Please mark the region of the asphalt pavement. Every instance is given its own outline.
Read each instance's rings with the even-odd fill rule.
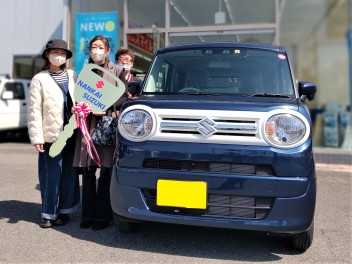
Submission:
[[[251,263],[255,262],[268,263],[351,263],[351,223],[352,171],[347,169],[350,164],[317,163],[317,178],[318,188],[315,221],[315,234],[313,244],[305,253],[296,252],[289,247],[285,237],[247,231],[204,228],[197,227],[147,223],[136,233],[127,235],[119,234],[112,223],[108,228],[100,231],[84,230],[79,228],[80,216],[80,211],[72,214],[70,223],[64,226],[47,229],[41,229],[38,225],[40,218],[40,193],[38,187],[37,164],[37,154],[34,148],[28,142],[19,140],[12,140],[0,144],[0,263],[187,263]]]

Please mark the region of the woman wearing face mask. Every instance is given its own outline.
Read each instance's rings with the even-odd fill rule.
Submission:
[[[64,225],[69,219],[68,214],[73,212],[79,208],[80,197],[79,188],[79,182],[75,170],[72,165],[75,141],[75,138],[69,139],[66,145],[58,156],[54,157],[49,156],[49,151],[50,147],[58,138],[59,134],[71,116],[71,108],[73,104],[73,92],[77,76],[73,71],[66,68],[66,60],[72,57],[72,53],[68,48],[67,43],[63,40],[59,39],[55,39],[48,42],[45,49],[42,54],[45,64],[42,71],[35,75],[30,83],[27,115],[29,139],[39,153],[38,167],[41,196],[42,202],[40,227],[44,228],[48,228],[54,225]]]
[[[87,153],[87,146],[80,130],[77,135],[76,149],[75,153],[74,166],[79,167],[82,174],[82,219],[80,225],[81,228],[87,228],[92,227],[93,230],[100,230],[108,226],[109,222],[112,217],[112,211],[110,203],[110,196],[109,192],[114,150],[116,146],[102,146],[94,145],[99,155],[102,164],[100,168],[100,173],[98,181],[98,186],[96,189],[96,175],[97,165],[90,157]],[[93,63],[102,67],[121,79],[125,83],[123,68],[112,63],[109,59],[109,55],[110,49],[108,39],[103,36],[96,36],[91,40],[89,45],[90,55],[89,63]],[[105,112],[92,112],[87,118],[87,126],[91,135],[102,115],[106,115],[114,109],[112,108]],[[123,96],[113,105],[118,109],[120,105],[128,99],[127,86],[125,92]],[[96,69],[96,73],[100,75],[106,80],[114,84],[116,81],[108,75]]]

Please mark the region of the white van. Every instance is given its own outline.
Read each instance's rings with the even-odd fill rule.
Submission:
[[[5,134],[10,131],[23,129],[23,130],[27,128],[27,103],[28,91],[30,83],[30,80],[24,79],[12,79],[7,76],[5,77],[0,77],[0,133],[2,137]]]

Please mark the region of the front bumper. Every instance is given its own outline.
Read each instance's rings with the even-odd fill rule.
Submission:
[[[120,158],[119,163],[113,170],[110,191],[112,209],[118,215],[135,220],[214,227],[284,233],[298,233],[307,230],[313,221],[316,197],[316,182],[313,155],[310,142],[292,150],[280,150],[266,147],[179,143],[169,142],[152,142],[132,143],[120,140]],[[155,202],[156,188],[158,179],[190,181],[203,181],[207,183],[207,208],[204,212],[183,210],[183,208],[172,208],[156,207]],[[231,208],[233,201],[237,204],[244,203],[245,210],[239,210]],[[222,170],[234,165],[236,171],[228,170]],[[258,209],[258,205],[267,208],[266,210]],[[195,163],[195,170],[189,163]],[[257,173],[264,168],[263,173]]]
[[[298,233],[307,230],[311,224],[313,220],[315,204],[316,186],[315,176],[309,180],[306,178],[287,178],[275,179],[271,178],[259,179],[256,177],[247,178],[243,183],[243,178],[235,176],[231,179],[234,182],[242,181],[244,187],[242,190],[234,188],[230,189],[226,189],[216,187],[217,184],[224,183],[224,179],[220,177],[208,182],[209,188],[209,193],[215,193],[226,196],[237,195],[242,195],[248,197],[274,197],[273,202],[270,209],[263,219],[250,219],[240,218],[218,217],[203,215],[195,215],[171,213],[166,213],[151,211],[146,198],[142,191],[144,187],[151,187],[149,184],[145,185],[142,182],[139,187],[126,185],[121,183],[120,178],[128,177],[133,181],[136,177],[141,178],[149,178],[150,182],[156,184],[157,178],[168,179],[175,179],[176,177],[170,173],[156,175],[156,171],[144,172],[118,168],[113,169],[113,175],[110,188],[112,209],[117,214],[132,219],[146,221],[214,227],[284,233]],[[184,175],[183,180],[190,179],[197,176]]]

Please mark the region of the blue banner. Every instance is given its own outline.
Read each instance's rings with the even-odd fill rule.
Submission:
[[[102,35],[108,38],[111,50],[109,55],[110,59],[114,62],[114,56],[117,50],[117,46],[118,24],[117,25],[118,17],[118,12],[107,12],[105,13],[81,13],[76,14],[75,47],[75,71],[79,74],[84,64],[88,62],[89,58],[89,43],[92,38],[98,35]]]

